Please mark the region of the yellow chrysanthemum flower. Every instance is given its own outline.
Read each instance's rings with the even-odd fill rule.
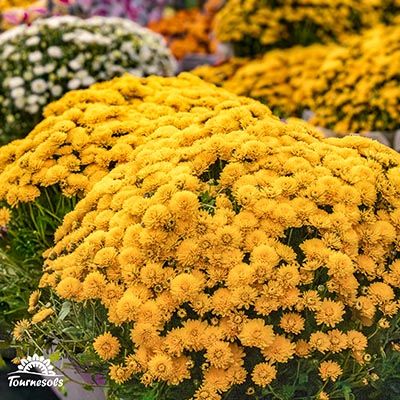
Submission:
[[[0,227],[6,227],[10,220],[11,216],[10,210],[8,208],[4,207],[3,207],[1,208],[0,209]]]
[[[35,309],[37,306],[40,296],[40,290],[34,290],[36,291],[32,292],[29,298],[28,303],[28,312],[32,313]]]
[[[328,360],[329,361],[324,361],[320,364],[319,369],[319,373],[323,381],[330,380],[334,382],[335,382],[340,375],[342,374],[342,370],[338,363],[334,361]]]
[[[54,309],[50,308],[44,308],[32,316],[31,321],[32,324],[36,324],[40,323],[46,319],[50,316],[54,314]]]
[[[318,310],[316,312],[316,320],[318,324],[324,324],[330,327],[333,327],[341,321],[342,321],[344,312],[344,307],[341,302],[333,301],[328,299],[324,299],[319,306]]]
[[[26,331],[28,331],[31,326],[31,322],[29,320],[25,319],[18,321],[15,325],[13,329],[12,334],[15,339],[15,340],[20,341],[24,339],[25,337]]]
[[[282,316],[279,326],[286,332],[289,333],[299,334],[304,328],[305,322],[304,318],[300,315],[295,313],[287,313]]]
[[[120,344],[119,340],[110,333],[106,332],[95,339],[93,346],[96,352],[102,359],[107,360],[114,358],[118,354],[120,350]]]
[[[56,288],[56,291],[58,295],[64,298],[69,299],[78,299],[81,297],[82,291],[82,284],[77,278],[71,277],[66,277],[59,282]]]
[[[264,387],[268,385],[276,378],[277,372],[276,368],[272,365],[267,363],[260,363],[262,364],[257,364],[253,370],[252,375],[252,380],[259,386]]]
[[[116,365],[112,364],[111,366],[110,364],[109,374],[110,378],[116,382],[120,384],[122,384],[128,380],[132,374],[132,371],[122,365]]]

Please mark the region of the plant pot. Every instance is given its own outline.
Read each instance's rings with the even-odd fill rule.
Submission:
[[[101,374],[91,374],[85,371],[73,362],[64,358],[51,363],[57,369],[57,373],[64,375],[65,379],[64,385],[60,390],[56,387],[52,387],[52,389],[59,399],[68,400],[105,400],[104,388],[106,383],[105,376]]]

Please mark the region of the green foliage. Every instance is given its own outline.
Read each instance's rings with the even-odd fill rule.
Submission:
[[[73,209],[77,201],[76,197],[68,198],[60,194],[60,190],[56,187],[43,188],[41,196],[33,203],[22,203],[12,210],[12,217],[6,233],[0,240],[0,328],[4,331],[9,331],[13,323],[27,315],[27,304],[30,293],[37,288],[43,262],[42,253],[52,245],[54,232],[66,214]]]

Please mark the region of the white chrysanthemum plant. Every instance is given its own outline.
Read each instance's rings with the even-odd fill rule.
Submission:
[[[68,91],[87,87],[96,82],[106,80],[128,73],[138,76],[158,75],[169,76],[173,75],[176,69],[175,61],[161,36],[129,20],[119,18],[93,17],[86,20],[70,16],[62,16],[38,20],[29,26],[21,25],[0,35],[0,141],[4,143],[12,138],[25,136],[42,118],[41,112],[45,105],[61,96]]]

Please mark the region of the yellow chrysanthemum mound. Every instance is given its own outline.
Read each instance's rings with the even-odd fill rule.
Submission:
[[[235,75],[237,71],[250,62],[250,58],[242,58],[234,57],[218,65],[213,66],[211,65],[203,65],[198,67],[190,72],[206,81],[214,84],[218,86],[222,86]]]
[[[318,71],[328,54],[338,46],[313,45],[308,47],[296,47],[285,50],[276,50],[268,52],[261,58],[255,60],[235,59],[217,67],[205,66],[198,68],[192,72],[205,80],[223,87],[236,94],[254,98],[268,105],[275,114],[282,116],[302,116],[302,112],[312,104],[311,97],[311,89],[314,81],[318,75]]]
[[[45,271],[40,286],[50,286],[62,298],[80,302],[91,300],[100,301],[108,311],[107,331],[96,340],[94,346],[98,354],[110,362],[110,377],[120,384],[135,374],[139,374],[144,384],[160,380],[176,386],[192,376],[203,377],[193,397],[219,399],[221,394],[251,378],[257,386],[267,386],[279,376],[281,365],[302,357],[329,355],[333,362],[315,366],[315,374],[320,373],[323,379],[336,379],[350,372],[342,366],[334,367],[337,359],[361,360],[369,345],[365,329],[383,315],[390,321],[399,308],[400,267],[397,236],[400,232],[400,155],[366,138],[325,139],[298,121],[282,122],[271,116],[267,108],[255,101],[243,105],[238,97],[218,103],[212,116],[205,109],[204,118],[188,116],[187,124],[170,126],[172,119],[148,136],[148,142],[134,149],[131,161],[116,168],[98,183],[65,219],[55,236],[56,245],[46,253]],[[106,351],[98,344],[107,341]]]
[[[236,104],[249,104],[251,100],[237,97],[223,90],[217,90],[212,86],[189,74],[182,74],[179,79],[174,78],[164,79],[155,76],[145,79],[127,75],[105,83],[95,84],[89,89],[70,92],[61,99],[49,105],[45,111],[45,119],[25,139],[17,140],[0,149],[0,199],[13,206],[19,203],[34,201],[41,193],[41,187],[59,185],[64,195],[68,196],[84,194],[99,180],[117,165],[127,161],[133,149],[159,128],[169,131],[186,128],[195,121],[201,122],[217,114],[221,103],[233,98]]]
[[[354,38],[348,47],[339,49],[331,52],[322,65],[313,89],[313,110],[316,114],[313,123],[332,129],[339,133],[363,132],[381,130],[389,131],[398,129],[400,114],[399,102],[400,96],[399,76],[400,62],[400,27],[398,25],[392,27],[378,26],[359,37]]]
[[[374,2],[367,0],[279,0],[272,2],[268,0],[228,0],[225,5],[216,16],[216,33],[219,40],[225,42],[230,42],[234,44],[237,56],[254,55],[274,47],[285,48],[297,45],[306,45],[323,42],[340,41],[343,36],[358,32],[363,28],[371,26],[379,21],[384,9],[383,4],[385,0]]]

